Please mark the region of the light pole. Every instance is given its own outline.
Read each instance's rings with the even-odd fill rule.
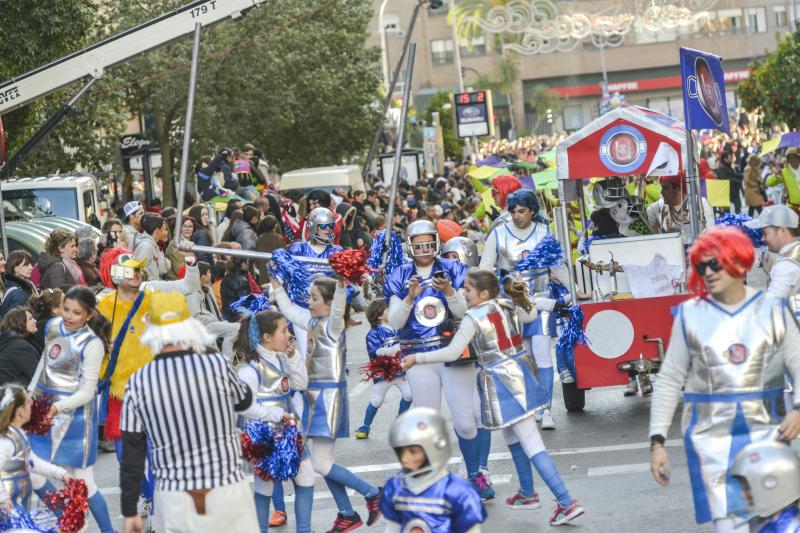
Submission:
[[[458,79],[459,92],[463,93],[464,91],[463,73],[461,63],[460,48],[455,23],[455,19],[453,19],[452,29],[454,52],[454,61]],[[449,0],[448,10],[452,13],[454,13],[455,7],[455,0]]]
[[[389,91],[389,86],[390,82],[389,77],[388,48],[386,41],[386,27],[383,21],[385,7],[389,0],[383,0],[379,9],[378,24],[378,29],[380,36],[382,60],[382,68],[384,87],[387,92]]]

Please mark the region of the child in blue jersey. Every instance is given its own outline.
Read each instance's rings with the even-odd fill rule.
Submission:
[[[397,533],[404,531],[429,531],[433,533],[480,533],[480,523],[485,522],[487,516],[479,495],[469,482],[448,472],[447,464],[451,456],[448,430],[444,418],[431,408],[414,408],[399,416],[391,429],[389,440],[397,455],[404,470],[388,480],[385,486],[380,508],[387,522],[386,532]]]
[[[394,356],[400,350],[397,331],[388,325],[388,302],[383,299],[376,299],[367,307],[366,316],[371,328],[366,337],[367,352],[369,357],[372,361],[377,357]],[[398,415],[406,411],[411,406],[411,390],[403,372],[389,381],[381,377],[373,379],[372,394],[366,409],[363,425],[355,432],[358,439],[368,439],[372,422],[388,391],[393,386],[397,387],[402,395]]]

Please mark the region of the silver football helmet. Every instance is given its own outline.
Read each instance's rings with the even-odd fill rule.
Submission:
[[[321,244],[332,244],[335,240],[334,228],[335,226],[335,220],[334,213],[329,209],[323,207],[319,207],[312,210],[307,216],[308,238],[309,241],[315,241]]]
[[[425,220],[418,220],[411,223],[406,230],[406,241],[410,257],[420,257],[433,255],[437,255],[439,251],[439,245],[440,243],[437,229],[431,221]],[[428,243],[424,243],[412,244],[412,238],[421,235],[432,235],[435,241]]]
[[[800,458],[789,445],[769,439],[765,439],[745,446],[738,454],[731,468],[731,474],[749,493],[749,498],[743,498],[747,503],[749,499],[749,513],[747,519],[758,517],[767,518],[800,499]]]
[[[442,246],[440,254],[443,258],[454,252],[458,257],[458,261],[470,267],[476,267],[479,261],[477,245],[471,239],[464,237],[453,237]]]
[[[438,412],[430,408],[412,408],[398,417],[390,430],[389,439],[390,445],[400,458],[401,448],[414,445],[420,446],[426,454],[427,462],[422,468],[412,471],[404,471],[402,475],[403,482],[406,487],[422,486],[438,475],[442,470],[446,468],[451,456],[448,428],[444,419]]]
[[[593,193],[593,198],[597,206],[603,208],[610,208],[618,201],[628,196],[622,179],[618,177],[610,177],[594,184]]]

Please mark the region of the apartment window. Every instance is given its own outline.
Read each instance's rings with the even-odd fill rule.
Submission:
[[[777,27],[785,27],[787,24],[787,14],[785,6],[773,6],[774,22]]]
[[[766,14],[766,9],[763,7],[749,7],[745,9],[746,15],[747,33],[759,33],[767,31]]]
[[[445,40],[431,40],[431,47],[432,61],[434,65],[452,64],[454,60],[454,52],[453,41],[449,39]]]
[[[719,29],[722,34],[732,34],[741,33],[743,30],[742,9],[727,9],[718,11]]]
[[[449,11],[449,7],[445,1],[440,7],[434,8],[428,7],[428,12],[429,16],[438,16],[447,15]]]
[[[478,56],[482,56],[486,54],[486,40],[484,36],[480,36],[473,39],[470,47],[464,46],[460,46],[460,53],[462,57]]]

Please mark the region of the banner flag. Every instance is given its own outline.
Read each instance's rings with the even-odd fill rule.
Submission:
[[[681,75],[685,118],[685,125],[687,130],[716,129],[730,134],[730,125],[727,108],[725,92],[724,73],[721,65],[722,61],[719,56],[681,47],[680,54]]]

